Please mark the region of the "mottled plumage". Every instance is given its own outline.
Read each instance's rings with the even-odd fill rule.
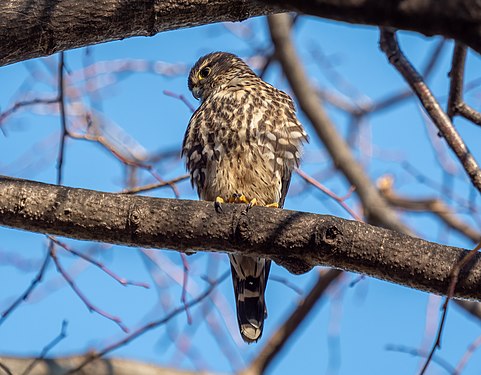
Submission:
[[[255,200],[258,205],[278,204],[282,208],[288,188],[292,171],[299,164],[302,143],[307,140],[307,136],[296,116],[293,102],[288,95],[260,79],[243,61],[233,54],[218,52],[201,57],[190,71],[188,85],[194,96],[202,102],[191,118],[184,139],[182,152],[191,175],[192,184],[196,186],[200,199],[214,201],[219,197],[227,201],[235,195],[243,195],[249,201]],[[230,259],[237,307],[237,314],[241,335],[246,342],[257,341],[261,335],[266,312],[264,294],[271,261],[263,259],[232,255]]]

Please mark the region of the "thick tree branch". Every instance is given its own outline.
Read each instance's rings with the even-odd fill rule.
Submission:
[[[481,3],[476,0],[386,0],[381,1],[373,0],[269,0],[265,2],[294,11],[345,22],[384,26],[420,32],[426,35],[441,35],[461,41],[481,54]]]
[[[63,0],[12,0],[0,2],[0,66],[31,58],[49,55],[64,50],[135,36],[152,36],[163,31],[223,21],[240,21],[251,17],[275,12],[273,7],[253,1],[241,0],[102,0],[90,1]]]
[[[92,240],[134,246],[165,248],[181,251],[197,250],[233,253],[238,252],[246,255],[268,257],[295,273],[305,272],[316,265],[324,265],[365,274],[418,289],[445,295],[448,288],[451,268],[467,254],[466,250],[429,242],[392,231],[355,221],[350,221],[330,216],[261,207],[254,207],[246,213],[246,205],[225,204],[222,214],[216,214],[213,204],[209,202],[151,198],[71,188],[5,177],[0,177],[0,225],[85,240]],[[454,296],[481,300],[481,253],[461,273]]]
[[[0,2],[0,66],[69,49],[135,36],[151,36],[163,31],[223,21],[240,21],[250,17],[276,13],[284,9],[290,9],[309,14],[354,23],[388,26],[415,31],[428,35],[441,35],[461,41],[481,54],[481,4],[475,0],[405,0],[401,2],[396,0],[375,1],[369,0],[319,0],[315,1],[281,0],[252,1],[246,0],[105,0],[87,1],[65,0],[10,0]]]

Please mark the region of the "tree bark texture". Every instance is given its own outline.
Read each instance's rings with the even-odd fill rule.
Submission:
[[[60,51],[133,36],[150,36],[163,31],[223,21],[241,21],[251,17],[276,13],[289,9],[304,13],[351,23],[387,26],[420,32],[426,35],[441,35],[461,41],[481,54],[481,3],[476,0],[338,0],[267,0],[263,1],[233,0],[106,0],[87,1],[66,0],[0,0],[0,66],[31,58],[44,56]]]
[[[0,66],[31,58],[49,55],[64,50],[135,36],[151,36],[163,31],[223,21],[241,21],[253,16],[257,16],[274,12],[273,7],[255,1],[239,0],[101,0],[89,1],[67,0],[1,0],[0,5]]]
[[[414,288],[444,295],[448,289],[451,269],[466,254],[467,250],[433,243],[399,233],[360,222],[346,220],[331,216],[261,207],[254,207],[246,212],[246,205],[224,204],[222,213],[216,213],[212,202],[165,199],[109,193],[65,187],[0,176],[0,225],[84,240],[91,240],[132,246],[164,248],[187,252],[195,250],[233,253],[270,258],[294,273],[303,273],[318,265],[327,266],[360,273]],[[481,300],[481,253],[461,272],[455,293],[456,297]]]

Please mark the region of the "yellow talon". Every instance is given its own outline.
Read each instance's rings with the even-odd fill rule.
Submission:
[[[245,195],[241,194],[243,195],[241,195],[236,199],[236,203],[243,203],[250,204],[250,203],[245,196]]]
[[[279,204],[276,202],[268,204],[264,207],[276,208],[279,208]]]
[[[221,204],[225,203],[224,199],[222,197],[218,196],[215,198],[215,202],[219,204]]]

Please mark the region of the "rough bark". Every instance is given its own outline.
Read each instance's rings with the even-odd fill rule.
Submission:
[[[226,204],[222,213],[217,214],[211,202],[164,199],[108,193],[66,187],[4,177],[0,177],[0,225],[79,239],[106,242],[134,246],[164,248],[187,252],[195,250],[233,253],[237,252],[251,256],[262,256],[272,259],[294,273],[306,272],[314,266],[323,265],[360,273],[414,288],[439,294],[446,294],[450,279],[449,274],[454,264],[467,254],[467,250],[433,243],[367,224],[325,215],[259,207],[254,207],[246,213],[246,206]],[[481,300],[481,253],[469,265],[461,274],[455,293],[456,297]]]
[[[31,58],[49,55],[64,50],[135,36],[151,36],[163,31],[223,21],[241,21],[253,16],[257,16],[274,12],[273,8],[254,1],[238,0],[105,0],[88,1],[67,0],[11,0],[0,2],[0,66]]]
[[[385,26],[414,31],[427,35],[440,35],[462,41],[481,54],[481,2],[476,0],[371,0],[269,0],[266,3],[291,10],[321,17],[352,23]]]
[[[303,1],[295,0],[273,0],[259,1],[237,0],[107,0],[87,1],[65,0],[9,0],[0,2],[0,66],[36,57],[44,56],[60,51],[133,36],[150,36],[163,31],[223,21],[240,21],[250,17],[276,13],[286,8],[309,14],[354,23],[388,26],[415,31],[428,35],[441,35],[459,40],[481,53],[481,3],[476,0],[331,0]]]

